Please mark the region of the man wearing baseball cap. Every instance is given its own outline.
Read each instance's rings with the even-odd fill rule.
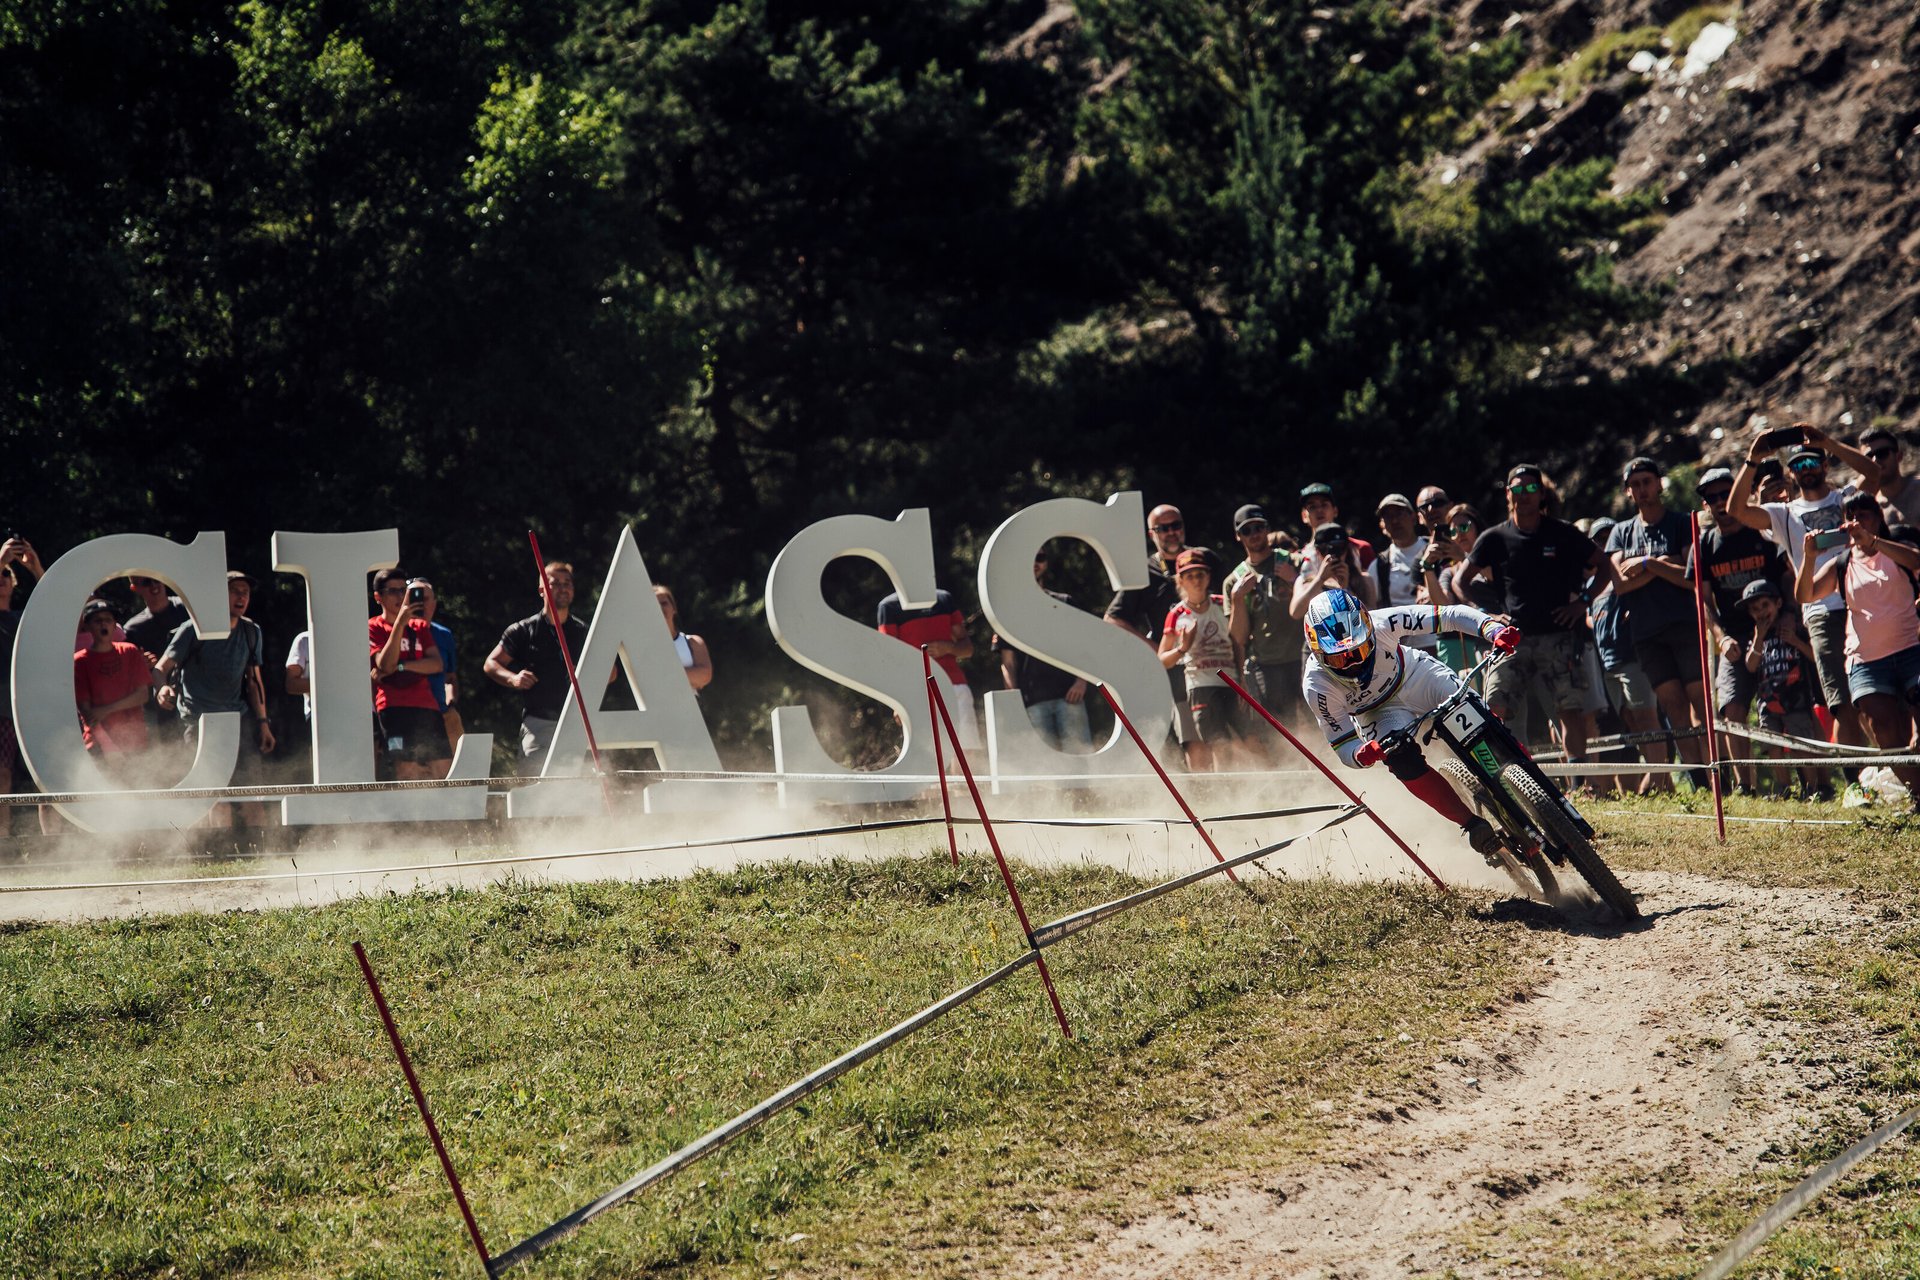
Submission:
[[[1378,502],[1375,514],[1387,542],[1372,566],[1376,596],[1382,606],[1411,606],[1417,602],[1417,594],[1425,573],[1423,557],[1430,540],[1422,534],[1413,502],[1402,493],[1389,493]],[[1437,642],[1437,634],[1404,638],[1403,643],[1431,651]]]
[[[1275,717],[1286,717],[1299,705],[1301,640],[1299,629],[1289,615],[1288,602],[1299,571],[1291,556],[1273,547],[1271,525],[1261,505],[1245,504],[1234,513],[1234,530],[1246,557],[1229,574],[1222,589],[1231,638],[1246,687]],[[1247,725],[1251,742],[1266,755],[1277,738],[1269,727],[1251,716]]]
[[[250,732],[245,732],[231,786],[250,785],[261,780],[261,760],[272,753],[276,743],[267,717],[262,670],[265,655],[264,637],[258,625],[244,615],[250,605],[255,581],[242,571],[228,571],[229,636],[218,640],[201,640],[195,623],[189,619],[174,634],[154,669],[165,683],[158,691],[158,703],[181,718],[189,744],[195,744],[203,715],[214,712],[240,712]],[[236,806],[216,805],[211,818],[216,828],[230,823],[237,812],[239,826],[267,825],[267,804],[252,803]],[[257,750],[247,750],[249,737]]]
[[[1830,437],[1812,424],[1798,423],[1781,431],[1800,434],[1801,442],[1791,448],[1786,464],[1797,493],[1785,502],[1755,503],[1753,493],[1759,463],[1775,451],[1780,431],[1768,431],[1756,437],[1735,477],[1727,509],[1735,520],[1772,538],[1798,573],[1808,531],[1832,534],[1844,524],[1843,504],[1853,493],[1876,494],[1882,477],[1876,464],[1865,454]],[[1866,738],[1849,694],[1846,672],[1846,608],[1838,591],[1802,607],[1802,614],[1810,639],[1823,700],[1834,716],[1836,739],[1845,745],[1865,745]],[[1832,486],[1827,475],[1829,452],[1860,475],[1857,485]],[[1819,549],[1815,570],[1844,554],[1847,542],[1844,536]]]

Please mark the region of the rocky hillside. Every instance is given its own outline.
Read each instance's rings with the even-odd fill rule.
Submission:
[[[1908,430],[1920,425],[1920,20],[1912,0],[1772,0],[1703,8],[1654,0],[1469,0],[1456,15],[1461,40],[1487,40],[1517,28],[1530,50],[1529,68],[1509,85],[1479,142],[1458,160],[1462,169],[1501,165],[1536,167],[1599,154],[1616,158],[1616,187],[1660,191],[1663,213],[1640,243],[1621,246],[1622,276],[1661,292],[1658,313],[1617,333],[1607,344],[1543,360],[1542,378],[1618,378],[1662,364],[1688,374],[1694,389],[1647,426],[1649,447],[1672,462],[1727,456],[1758,416],[1810,419],[1831,431],[1859,430],[1878,420]]]

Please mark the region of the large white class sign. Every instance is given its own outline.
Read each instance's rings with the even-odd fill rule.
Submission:
[[[771,716],[776,775],[787,802],[883,803],[921,796],[936,765],[921,653],[831,608],[820,590],[825,567],[843,555],[871,559],[883,569],[908,610],[931,607],[936,595],[930,512],[912,508],[890,520],[864,515],[833,516],[798,532],[776,558],[767,577],[765,604],[771,636],[799,664],[891,708],[904,725],[899,757],[881,770],[861,771],[842,766],[820,743],[805,706],[778,707]],[[314,782],[353,788],[343,793],[288,796],[282,803],[287,824],[467,820],[484,817],[491,736],[469,732],[456,750],[450,782],[471,784],[398,792],[360,789],[375,778],[369,676],[367,574],[400,559],[396,529],[337,533],[285,532],[272,535],[274,567],[305,579],[310,637]],[[1105,502],[1053,499],[1013,514],[988,539],[981,563],[979,593],[990,626],[1014,647],[1096,684],[1108,685],[1149,743],[1164,738],[1172,714],[1166,679],[1151,648],[1123,631],[1048,597],[1032,579],[1033,554],[1053,538],[1078,539],[1095,549],[1115,590],[1146,585],[1140,494],[1123,492]],[[210,531],[183,545],[150,535],[118,534],[83,543],[51,564],[22,614],[15,649],[12,701],[24,762],[46,792],[118,792],[85,749],[73,705],[72,641],[81,608],[98,583],[128,576],[156,577],[184,600],[204,640],[227,636],[225,535]],[[579,678],[597,740],[602,747],[652,746],[667,769],[718,770],[720,761],[679,661],[632,531],[623,525],[579,662]],[[1092,756],[1051,751],[1029,725],[1016,692],[1002,690],[987,697],[989,752],[995,770],[1135,772],[1146,766],[1118,731]],[[596,782],[585,780],[585,723],[570,697],[541,770],[543,781],[510,797],[510,817],[596,813],[604,802]],[[216,802],[159,795],[61,804],[64,815],[88,830],[107,832],[191,826]],[[237,713],[205,715],[192,768],[176,790],[229,786],[239,749],[254,749]],[[725,783],[685,780],[648,787],[648,809],[725,808],[738,794]],[[639,709],[607,712],[600,704],[619,663]],[[937,663],[933,678],[951,687]]]
[[[76,714],[74,691],[74,635],[83,606],[99,583],[129,576],[152,577],[164,583],[186,604],[201,640],[219,640],[229,635],[225,540],[222,532],[202,532],[187,546],[160,537],[137,534],[110,535],[78,545],[55,561],[37,584],[20,620],[14,650],[12,705],[21,754],[36,783],[48,793],[121,791],[88,754]],[[191,825],[205,817],[216,800],[146,797],[136,800],[104,800],[55,805],[63,816],[85,830],[110,833]],[[202,716],[193,766],[175,788],[197,790],[229,786],[241,744],[241,715],[222,712]]]
[[[595,745],[603,749],[652,747],[663,770],[719,771],[721,763],[678,655],[631,528],[621,527],[614,556],[575,669],[580,695],[590,706]],[[579,777],[588,771],[590,746],[578,699],[567,697],[540,773],[549,780],[508,794],[509,817],[550,817],[599,813],[605,809],[604,794],[596,781]],[[728,804],[734,799],[715,783],[659,783],[646,789],[647,809]],[[602,699],[619,662],[638,710],[602,710]]]
[[[817,739],[806,706],[775,708],[772,718],[776,774],[815,775],[802,783],[783,783],[783,799],[850,803],[908,800],[920,794],[928,784],[910,778],[932,776],[936,765],[931,735],[936,731],[928,703],[923,656],[916,649],[833,610],[822,597],[821,580],[828,563],[845,555],[870,559],[883,568],[906,610],[930,608],[936,599],[930,511],[923,508],[904,511],[892,521],[861,515],[834,516],[806,528],[785,546],[769,570],[765,601],[769,629],[779,646],[803,666],[890,707],[903,724],[904,740],[897,759],[881,770],[858,772],[835,761]],[[952,683],[937,662],[931,669],[945,691]]]
[[[979,572],[979,594],[987,620],[1004,643],[1088,681],[1089,686],[1107,685],[1146,742],[1155,745],[1165,739],[1173,716],[1167,676],[1153,647],[1126,631],[1050,597],[1033,576],[1033,559],[1052,538],[1071,538],[1086,542],[1098,555],[1115,591],[1147,586],[1148,573],[1144,557],[1136,553],[1143,523],[1143,502],[1139,492],[1111,496],[1105,504],[1067,498],[1044,501],[1014,514],[995,531],[986,545]],[[1148,765],[1117,721],[1107,742],[1093,755],[1055,751],[1032,726],[1018,690],[1000,690],[987,694],[988,749],[993,775],[1028,770],[1083,774],[1097,766],[1104,773],[1146,772]]]

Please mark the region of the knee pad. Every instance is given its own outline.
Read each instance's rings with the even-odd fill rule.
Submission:
[[[1430,768],[1417,744],[1410,742],[1386,754],[1384,761],[1392,775],[1403,782],[1412,781],[1429,772]]]

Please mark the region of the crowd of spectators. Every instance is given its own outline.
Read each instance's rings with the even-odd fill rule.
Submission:
[[[1173,746],[1189,771],[1263,767],[1281,761],[1280,743],[1220,677],[1231,672],[1273,716],[1301,720],[1302,618],[1315,595],[1338,585],[1375,607],[1468,603],[1513,622],[1527,638],[1517,654],[1490,672],[1487,702],[1526,739],[1583,761],[1597,732],[1625,733],[1649,763],[1705,761],[1707,689],[1714,717],[1781,735],[1887,748],[1915,746],[1920,704],[1920,476],[1908,475],[1897,437],[1877,427],[1850,445],[1799,423],[1758,437],[1735,466],[1708,466],[1685,494],[1652,458],[1634,457],[1620,473],[1620,518],[1569,519],[1547,473],[1524,460],[1507,469],[1498,523],[1435,484],[1386,493],[1373,504],[1376,541],[1347,525],[1332,487],[1312,482],[1298,490],[1297,524],[1270,519],[1265,501],[1243,503],[1218,527],[1238,544],[1235,564],[1192,540],[1181,509],[1161,503],[1147,517],[1146,585],[1114,594],[1103,617],[1149,646],[1167,672]],[[238,570],[227,575],[229,635],[203,641],[185,606],[152,577],[128,578],[124,594],[140,607],[122,625],[105,585],[82,611],[75,642],[75,710],[84,741],[109,776],[130,785],[160,785],[181,774],[208,712],[238,712],[246,729],[235,785],[261,781],[268,757],[304,753],[310,740],[311,649],[304,630],[289,645],[280,686],[301,716],[277,735],[266,698],[264,633],[248,615],[256,583]],[[369,692],[381,778],[445,779],[462,733],[457,647],[430,579],[390,568],[374,575],[368,628]],[[533,613],[506,626],[481,669],[520,700],[517,752],[524,769],[538,768],[571,691],[559,636],[576,657],[587,640],[570,563],[548,563]],[[878,630],[926,650],[944,672],[948,709],[964,746],[981,747],[980,721],[964,664],[974,655],[971,619],[944,589],[931,609],[905,610],[896,594],[879,602]],[[1057,750],[1093,751],[1095,722],[1086,681],[993,638],[999,682],[1019,693],[1033,727]],[[0,545],[0,674],[10,675],[17,592],[44,572],[31,543],[15,534]],[[696,697],[714,677],[705,639],[683,631],[672,590],[655,588],[669,636]],[[1791,769],[1739,769],[1737,783],[1826,795],[1835,778],[1817,763]],[[0,784],[23,789],[10,705],[0,711]],[[1440,637],[1436,654],[1460,671],[1479,660],[1479,641]],[[1666,771],[1621,779],[1641,791],[1675,785]],[[1708,634],[1702,653],[1694,575],[1704,575]],[[1070,597],[1051,588],[1045,548],[1034,559],[1035,581],[1064,604]],[[263,822],[267,806],[239,804],[230,820]],[[1919,795],[1920,767],[1894,770]],[[1722,755],[1749,754],[1729,739]]]

